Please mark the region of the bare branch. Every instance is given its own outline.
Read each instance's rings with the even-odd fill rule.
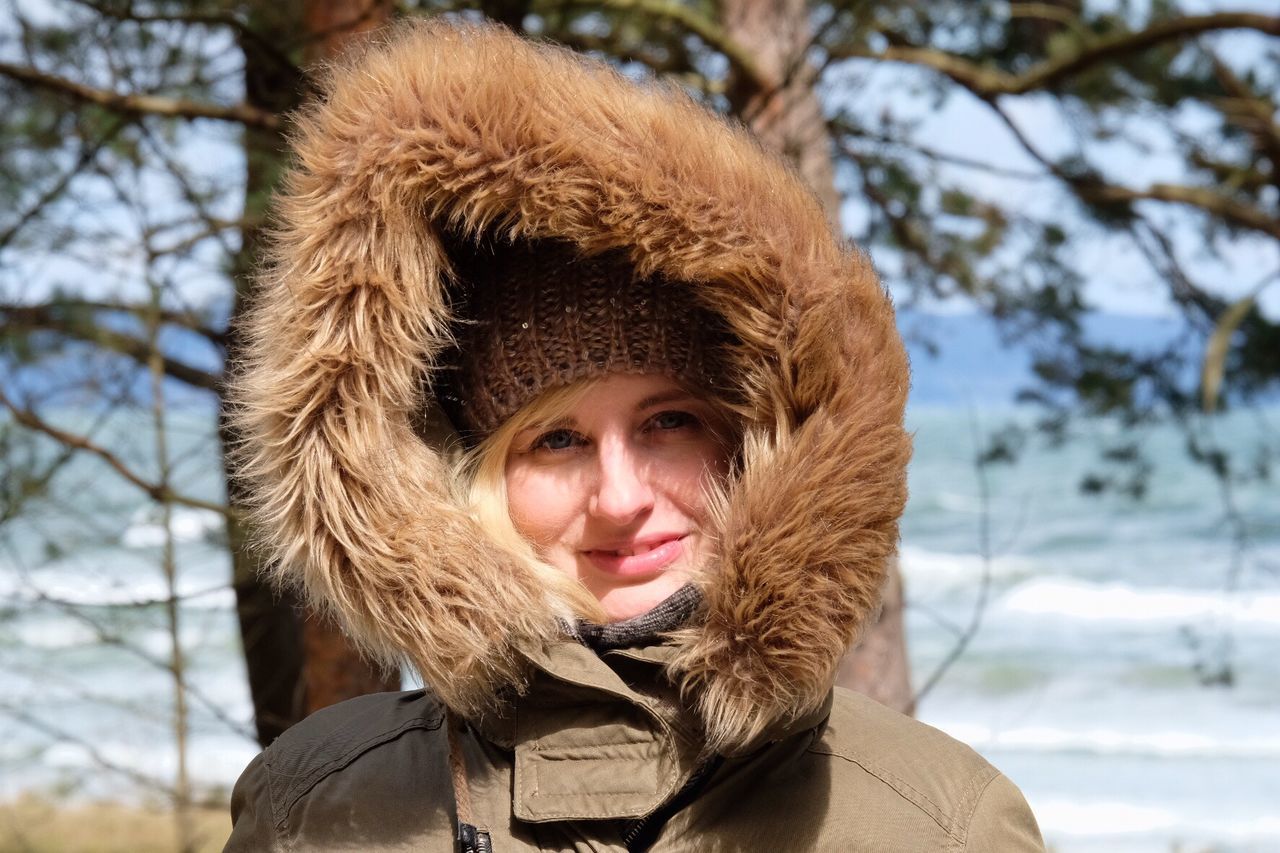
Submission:
[[[46,435],[67,447],[86,452],[104,461],[123,478],[159,502],[167,502],[210,511],[229,517],[233,511],[226,506],[176,493],[169,489],[150,482],[136,473],[117,456],[110,451],[94,443],[86,437],[60,429],[45,421],[30,410],[17,406],[0,388],[0,404],[6,408],[17,423]]]
[[[1008,13],[1011,19],[1021,18],[1049,20],[1068,28],[1082,36],[1087,37],[1092,35],[1084,26],[1079,15],[1070,9],[1049,3],[1027,2],[1010,2],[1008,9]]]
[[[1215,300],[1188,274],[1178,257],[1173,240],[1147,217],[1139,216],[1129,229],[1135,244],[1156,273],[1168,284],[1170,294],[1174,301],[1186,311],[1195,311],[1194,318],[1206,334],[1211,328],[1219,310]]]
[[[155,154],[164,164],[170,175],[179,186],[186,201],[190,204],[205,227],[206,232],[217,239],[223,250],[229,255],[234,254],[234,250],[222,233],[223,229],[219,228],[195,189],[182,166],[169,155],[151,131],[143,127],[142,132]],[[149,236],[155,229],[149,228],[145,230],[148,235],[147,245],[152,257],[163,253],[152,248]]]
[[[1229,97],[1218,101],[1215,105],[1229,120],[1234,122],[1251,134],[1272,163],[1272,183],[1280,188],[1280,124],[1276,121],[1274,104],[1267,98],[1252,89],[1225,63],[1215,53],[1209,52],[1216,78]]]
[[[143,648],[126,640],[118,634],[109,630],[75,604],[49,595],[42,590],[24,573],[24,581],[39,601],[49,604],[89,628],[100,643],[120,649],[157,670],[173,673],[174,668],[171,662],[153,656]],[[188,680],[182,678],[181,685],[183,690],[203,706],[207,712],[230,730],[252,741],[254,736],[242,721],[232,718],[214,700]],[[171,603],[175,600],[189,599],[196,596],[190,595],[152,600],[156,604]],[[131,601],[126,607],[147,606],[147,602]]]
[[[0,317],[15,317],[43,328],[54,329],[71,333],[60,315],[60,311],[97,311],[126,313],[141,318],[153,312],[151,308],[128,303],[82,299],[69,299],[61,298],[55,303],[29,306],[0,303]],[[204,325],[196,314],[186,311],[161,310],[159,314],[160,320],[164,323],[178,326],[198,334],[216,346],[221,347],[225,345],[226,332]],[[75,336],[81,340],[84,336]]]
[[[1093,67],[1121,56],[1137,53],[1162,44],[1210,32],[1240,29],[1248,29],[1272,35],[1280,35],[1280,17],[1253,13],[1222,12],[1214,14],[1185,16],[1154,23],[1144,29],[1101,38],[1086,44],[1074,54],[1045,60],[1017,75],[980,65],[942,50],[905,45],[891,45],[878,52],[861,46],[830,47],[835,58],[866,58],[901,62],[927,67],[946,75],[984,100],[1003,95],[1017,95],[1054,86]]]
[[[974,603],[969,622],[948,653],[924,681],[912,700],[912,710],[936,687],[947,672],[963,655],[980,629],[990,597],[993,569],[992,563],[993,557],[991,539],[991,494],[988,472],[991,463],[984,459],[980,451],[981,437],[975,414],[970,410],[970,428],[975,449],[974,468],[981,510],[978,521],[978,554],[982,562],[982,571],[977,598]]]
[[[0,75],[28,85],[62,94],[79,101],[134,116],[152,115],[185,118],[205,118],[233,122],[256,128],[275,131],[283,125],[280,118],[273,113],[244,104],[225,106],[182,99],[142,94],[122,94],[89,86],[27,67],[0,61]]]
[[[51,305],[17,306],[0,305],[0,312],[11,329],[15,326],[59,332],[75,339],[96,344],[145,364],[152,354],[147,342],[97,324],[69,322]],[[166,374],[189,385],[220,394],[222,387],[222,377],[165,355],[163,363]],[[219,343],[217,334],[211,330],[194,329],[189,319],[175,320],[181,325],[199,332],[214,343]],[[110,310],[131,310],[128,306],[102,306]],[[170,313],[170,317],[183,317]]]

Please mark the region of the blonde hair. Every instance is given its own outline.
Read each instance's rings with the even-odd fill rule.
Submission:
[[[562,617],[569,619],[579,618],[600,624],[607,622],[608,617],[597,598],[578,580],[543,560],[530,541],[518,531],[510,514],[505,475],[507,460],[516,437],[526,430],[551,424],[567,415],[602,377],[591,377],[541,394],[513,415],[476,447],[463,454],[458,463],[456,482],[461,484],[464,502],[473,516],[496,544],[533,573],[544,585]],[[729,407],[716,398],[699,392],[699,396],[711,403],[714,413],[713,423],[708,425],[727,448],[742,441],[734,426]],[[708,505],[715,509],[723,505],[724,484],[717,481],[708,485]]]

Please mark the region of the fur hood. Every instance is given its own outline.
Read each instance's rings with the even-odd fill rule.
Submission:
[[[423,438],[422,413],[431,409],[431,370],[449,343],[447,228],[511,238],[560,238],[587,254],[624,249],[639,270],[691,286],[701,303],[722,316],[736,340],[732,357],[743,399],[772,439],[749,447],[711,531],[721,552],[702,582],[702,605],[694,626],[680,631],[667,670],[701,715],[709,748],[729,751],[823,703],[842,654],[875,612],[905,499],[909,439],[901,426],[909,372],[889,301],[866,257],[834,237],[818,202],[791,171],[744,132],[716,118],[672,86],[632,83],[607,67],[555,47],[528,43],[499,28],[438,20],[399,28],[329,73],[324,97],[297,117],[296,158],[279,201],[270,259],[246,328],[249,343],[232,392],[241,439],[239,470],[251,496],[256,525],[283,582],[296,585],[312,604],[335,614],[362,649],[380,661],[411,663],[445,703],[464,716],[482,715],[501,691],[521,688],[541,649],[561,636],[556,605],[528,573],[510,564],[457,500],[444,448]]]

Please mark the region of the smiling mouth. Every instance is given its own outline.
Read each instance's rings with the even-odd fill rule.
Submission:
[[[645,545],[639,545],[629,548],[610,550],[601,549],[595,552],[613,556],[633,556],[647,553],[667,543],[661,541],[660,543]]]
[[[606,574],[624,577],[635,577],[658,574],[684,555],[686,535],[678,535],[611,549],[589,549],[581,552],[594,567]]]

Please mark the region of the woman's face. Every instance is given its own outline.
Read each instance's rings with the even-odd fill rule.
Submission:
[[[550,564],[582,582],[600,602],[609,618],[615,621],[642,614],[682,586],[706,554],[706,483],[727,471],[727,455],[713,429],[713,405],[664,376],[611,374],[589,387],[565,417],[549,425],[526,430],[515,436],[505,467],[509,510],[516,528]]]

